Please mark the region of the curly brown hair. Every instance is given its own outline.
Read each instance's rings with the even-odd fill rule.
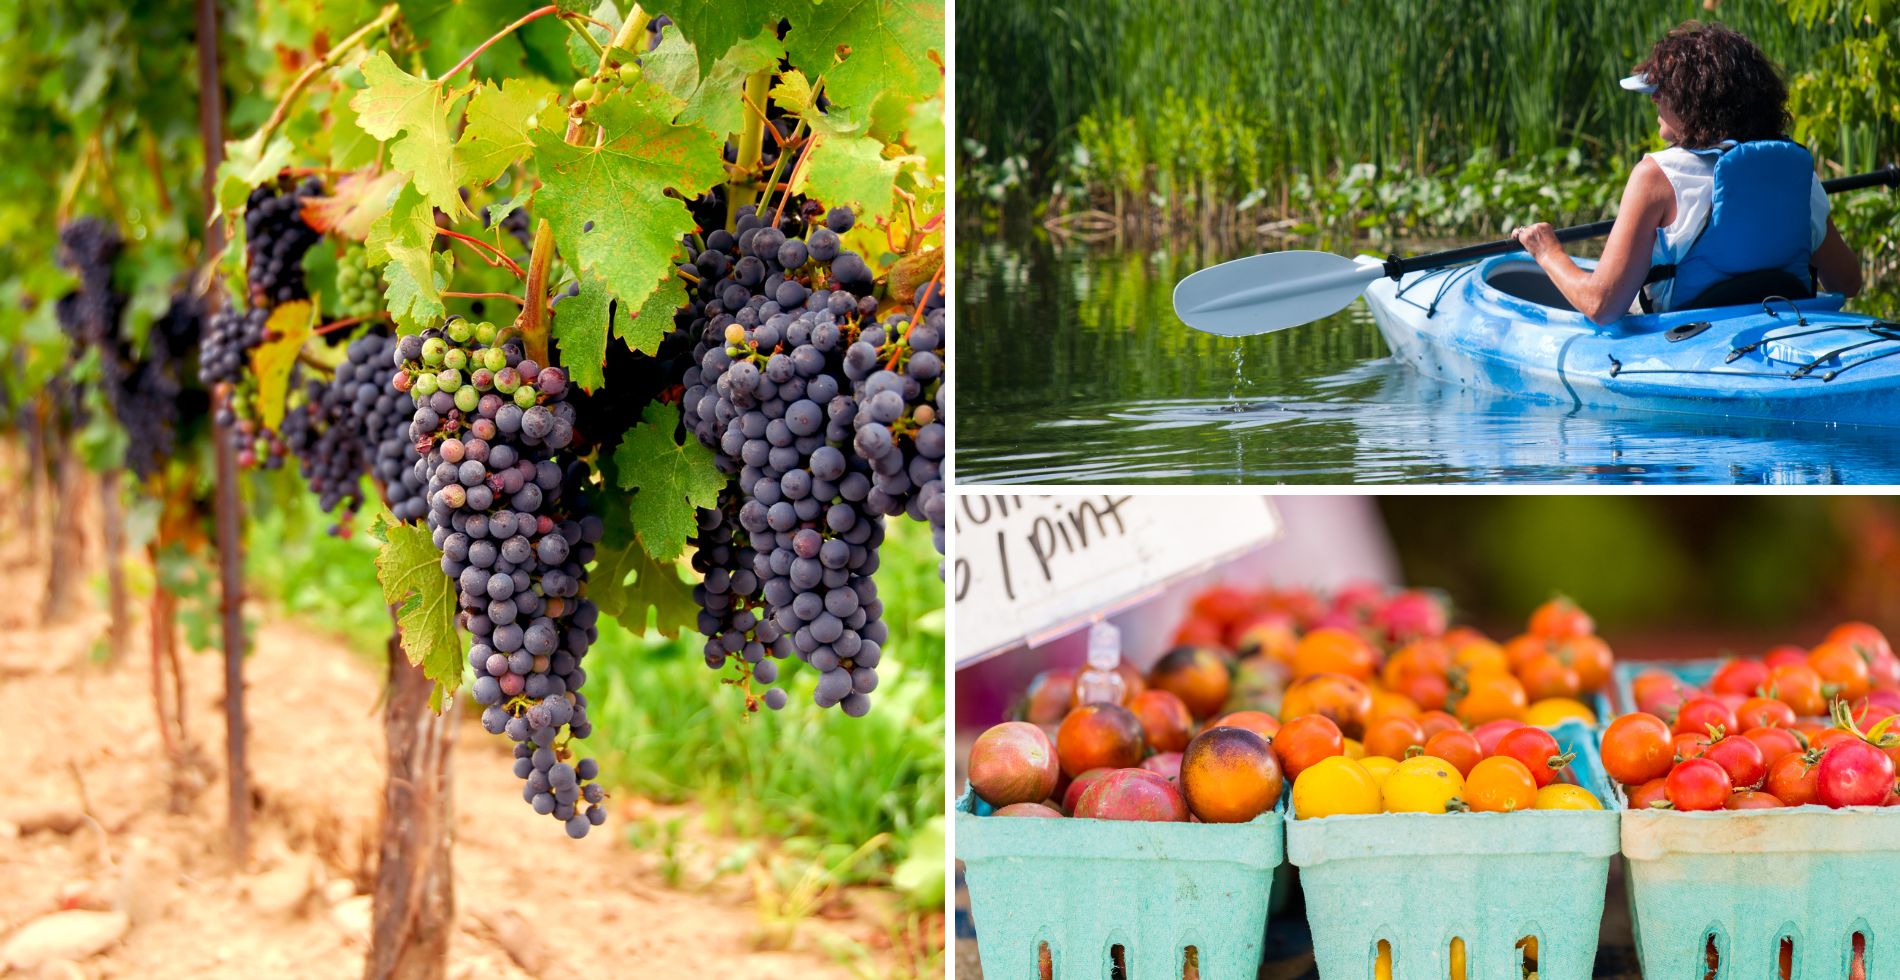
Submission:
[[[1634,68],[1657,86],[1656,97],[1682,119],[1679,145],[1689,148],[1710,148],[1726,138],[1741,141],[1783,138],[1790,124],[1787,88],[1776,65],[1751,40],[1721,24],[1691,21],[1676,27],[1654,45],[1648,58]]]

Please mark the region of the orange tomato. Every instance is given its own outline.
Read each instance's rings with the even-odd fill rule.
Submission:
[[[1839,624],[1828,633],[1825,639],[1826,643],[1842,643],[1854,648],[1870,660],[1893,656],[1894,652],[1886,637],[1879,629],[1866,623],[1850,621]]]
[[[1298,642],[1298,636],[1292,617],[1284,613],[1264,612],[1243,623],[1235,639],[1235,646],[1242,656],[1262,655],[1278,663],[1290,663]]]
[[[1852,646],[1844,643],[1825,642],[1809,651],[1807,663],[1822,679],[1825,693],[1833,698],[1855,699],[1865,696],[1870,687],[1868,660]]]
[[[1667,801],[1666,788],[1667,776],[1650,780],[1628,791],[1628,802],[1630,810],[1644,810],[1652,808],[1653,804]]]
[[[1744,789],[1731,794],[1724,805],[1724,809],[1737,810],[1779,808],[1783,806],[1783,802],[1771,794],[1763,791]]]
[[[1595,630],[1594,620],[1572,601],[1566,597],[1557,596],[1538,607],[1531,615],[1528,626],[1530,633],[1550,639],[1559,639],[1593,634]]]
[[[1445,674],[1415,672],[1402,676],[1397,684],[1387,685],[1396,693],[1402,695],[1422,710],[1435,710],[1443,708],[1450,694],[1450,684]]]
[[[1801,742],[1794,733],[1784,728],[1770,727],[1757,727],[1745,731],[1743,736],[1754,742],[1761,748],[1764,760],[1770,765],[1785,755],[1802,751]]]
[[[1296,780],[1301,773],[1324,758],[1346,755],[1345,740],[1338,726],[1326,717],[1318,715],[1304,715],[1287,721],[1272,740],[1272,745],[1283,766],[1287,779]]]
[[[1293,655],[1293,672],[1296,679],[1326,673],[1346,675],[1363,682],[1372,678],[1378,666],[1378,655],[1369,642],[1356,633],[1337,627],[1323,627],[1309,632],[1299,640]]]
[[[1407,645],[1393,652],[1382,667],[1380,673],[1381,679],[1387,687],[1397,688],[1401,679],[1410,673],[1422,673],[1442,675],[1448,672],[1452,664],[1451,650],[1442,642],[1435,640],[1422,640]]]
[[[1771,727],[1792,728],[1796,721],[1795,711],[1785,703],[1776,699],[1761,697],[1750,697],[1735,710],[1737,725],[1744,730],[1761,727]]]
[[[1522,634],[1511,639],[1503,646],[1507,661],[1512,671],[1521,671],[1526,664],[1535,659],[1551,652],[1552,644],[1548,639],[1530,634]]]
[[[1401,693],[1388,690],[1375,690],[1372,694],[1371,706],[1366,715],[1365,721],[1368,726],[1382,719],[1390,717],[1399,717],[1414,719],[1421,713],[1420,706],[1410,698]]]
[[[1823,690],[1823,681],[1821,675],[1805,662],[1799,663],[1786,663],[1771,670],[1767,691],[1772,696],[1786,703],[1798,716],[1821,716],[1827,713],[1827,702]]]
[[[1632,682],[1631,689],[1637,710],[1667,718],[1674,714],[1675,710],[1684,700],[1693,695],[1693,690],[1681,682],[1675,675],[1663,670],[1651,669],[1638,674]]]
[[[1731,658],[1723,663],[1714,673],[1709,684],[1710,692],[1718,694],[1737,694],[1747,697],[1753,696],[1767,683],[1770,670],[1768,665],[1758,660]]]
[[[1424,746],[1427,739],[1420,724],[1411,718],[1402,716],[1389,716],[1371,723],[1367,727],[1364,742],[1365,751],[1367,755],[1403,760],[1412,746]]]
[[[1461,668],[1468,674],[1491,673],[1505,673],[1510,671],[1510,662],[1503,647],[1488,640],[1479,640],[1454,648],[1453,666]]]
[[[1424,744],[1423,754],[1446,761],[1458,769],[1461,775],[1469,775],[1484,757],[1483,749],[1478,740],[1472,733],[1458,730],[1440,732],[1430,737]]]
[[[1530,771],[1523,763],[1514,758],[1499,756],[1480,760],[1466,775],[1463,801],[1475,812],[1512,812],[1531,809],[1536,801],[1538,788]]]
[[[1614,661],[1614,656],[1608,644],[1594,634],[1568,638],[1559,642],[1557,646],[1558,655],[1577,673],[1581,692],[1596,692],[1601,690],[1610,682]]]
[[[1453,716],[1443,710],[1428,710],[1419,715],[1417,719],[1428,738],[1440,732],[1449,730],[1462,731],[1464,726]]]
[[[1499,719],[1514,719],[1521,715],[1529,703],[1523,685],[1514,677],[1508,674],[1483,673],[1466,676],[1466,689],[1453,706],[1454,712],[1465,725],[1475,725]]]
[[[1519,666],[1517,674],[1528,699],[1534,701],[1550,698],[1575,698],[1581,691],[1581,683],[1577,672],[1554,653],[1545,652],[1537,655]]]
[[[1452,651],[1474,643],[1491,644],[1492,642],[1484,633],[1472,627],[1466,626],[1457,626],[1448,630],[1441,639],[1444,644]]]
[[[1224,727],[1235,727],[1249,730],[1271,741],[1281,727],[1278,721],[1272,715],[1265,712],[1252,710],[1243,710],[1225,715],[1209,723],[1205,728]]]
[[[1280,714],[1281,718],[1292,718],[1310,714],[1322,715],[1333,721],[1345,734],[1355,736],[1363,731],[1364,721],[1372,706],[1372,692],[1363,682],[1353,677],[1335,673],[1323,673],[1305,677],[1289,687],[1283,696]]]

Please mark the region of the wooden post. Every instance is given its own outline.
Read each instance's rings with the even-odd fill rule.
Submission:
[[[401,648],[399,631],[393,631],[388,646],[388,685],[384,713],[387,771],[380,835],[380,854],[373,900],[372,937],[364,975],[367,980],[441,980],[445,975],[455,916],[451,847],[453,838],[451,764],[455,713],[430,711],[431,680],[409,662]]]
[[[55,448],[52,535],[48,576],[42,611],[42,622],[49,623],[64,612],[70,601],[71,584],[80,576],[78,548],[79,522],[76,515],[77,501],[74,496],[79,488],[81,466],[66,438],[61,438]]]
[[[221,577],[221,599],[227,738],[228,817],[230,853],[235,863],[242,865],[249,855],[248,820],[250,807],[245,745],[242,662],[246,646],[242,619],[243,563],[236,460],[229,433],[223,426],[213,425],[216,459],[215,525]],[[217,45],[218,29],[216,0],[198,0],[196,27],[201,136],[205,149],[205,170],[201,181],[206,215],[215,208],[216,172],[222,161],[224,136],[222,94]],[[208,227],[205,254],[212,257],[220,252],[221,228],[214,222]],[[221,414],[225,394],[214,395],[213,418]],[[216,311],[216,291],[207,297],[206,315]]]

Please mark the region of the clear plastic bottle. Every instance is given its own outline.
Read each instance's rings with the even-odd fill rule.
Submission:
[[[1088,666],[1076,677],[1077,704],[1100,703],[1122,704],[1126,695],[1126,681],[1118,670],[1121,658],[1119,629],[1105,620],[1095,622],[1090,629],[1088,648]]]

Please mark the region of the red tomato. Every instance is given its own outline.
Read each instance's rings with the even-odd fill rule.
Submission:
[[[1567,768],[1575,753],[1564,754],[1553,736],[1546,730],[1531,725],[1503,734],[1491,755],[1515,758],[1529,769],[1539,788],[1550,785],[1555,779],[1558,772]]]
[[[1707,734],[1683,733],[1672,737],[1673,761],[1678,762],[1683,760],[1703,757],[1712,743]]]
[[[1730,659],[1716,670],[1709,683],[1710,692],[1718,694],[1737,694],[1747,697],[1752,696],[1768,681],[1769,667],[1758,660]]]
[[[1753,697],[1744,701],[1736,710],[1736,722],[1743,730],[1755,728],[1772,726],[1792,729],[1796,722],[1795,712],[1784,702],[1768,697]]]
[[[1765,763],[1771,765],[1785,755],[1802,752],[1801,742],[1794,733],[1784,728],[1772,727],[1759,727],[1745,732],[1744,736],[1758,745],[1762,751]]]
[[[1593,634],[1595,625],[1593,619],[1572,601],[1566,597],[1559,596],[1548,601],[1534,610],[1528,624],[1530,633],[1545,639],[1559,639]]]
[[[1754,741],[1742,736],[1730,736],[1717,741],[1709,748],[1704,757],[1721,765],[1728,774],[1732,785],[1740,790],[1759,787],[1767,775],[1767,764],[1761,747]]]
[[[1896,771],[1894,761],[1878,748],[1855,737],[1853,741],[1841,741],[1827,750],[1816,769],[1818,802],[1833,808],[1858,805],[1881,806],[1895,789]]]
[[[1463,731],[1463,727],[1456,717],[1447,712],[1440,710],[1428,710],[1418,716],[1417,720],[1428,739],[1442,731]]]
[[[1722,809],[1733,787],[1727,773],[1719,764],[1707,759],[1691,759],[1677,765],[1666,778],[1665,794],[1675,809],[1686,812]]]
[[[1477,738],[1470,733],[1462,731],[1444,731],[1431,737],[1424,746],[1424,755],[1442,759],[1457,768],[1461,775],[1468,776],[1472,770],[1484,757],[1482,750]]]
[[[1827,730],[1827,726],[1818,721],[1808,720],[1803,720],[1797,722],[1791,729],[1810,744],[1814,739]]]
[[[1401,760],[1406,758],[1407,750],[1414,745],[1422,746],[1428,741],[1422,728],[1416,720],[1403,716],[1393,715],[1382,718],[1367,727],[1363,741],[1363,746],[1367,755],[1384,757]]]
[[[1859,740],[1853,733],[1838,728],[1829,728],[1822,731],[1810,739],[1810,747],[1820,750],[1824,753],[1840,742]]]
[[[1684,701],[1677,715],[1672,730],[1678,734],[1689,733],[1708,735],[1711,726],[1719,727],[1723,733],[1737,731],[1735,712],[1719,699],[1711,696],[1700,696]]]
[[[1794,664],[1805,665],[1807,654],[1805,649],[1797,645],[1785,644],[1773,648],[1763,656],[1762,661],[1772,672],[1775,668]]]
[[[1658,803],[1667,803],[1666,787],[1667,777],[1658,777],[1633,788],[1628,792],[1629,808],[1633,810],[1651,809]]]
[[[1894,652],[1887,639],[1881,631],[1867,623],[1849,621],[1836,626],[1825,638],[1825,642],[1846,644],[1854,648],[1870,661],[1892,657]]]
[[[1505,734],[1527,726],[1522,722],[1511,719],[1498,719],[1475,726],[1469,731],[1476,738],[1487,757],[1496,754],[1497,743]]]
[[[1632,682],[1632,694],[1638,710],[1667,718],[1682,702],[1696,693],[1672,674],[1664,670],[1652,669],[1639,674]]]
[[[1782,757],[1771,764],[1766,787],[1769,792],[1789,806],[1799,806],[1817,802],[1817,769],[1813,761],[1805,754],[1796,754]]]
[[[1293,778],[1323,758],[1345,754],[1343,734],[1332,720],[1322,715],[1304,715],[1284,723],[1271,742],[1289,778]]]
[[[1674,749],[1669,728],[1661,719],[1651,714],[1639,712],[1622,716],[1612,721],[1603,733],[1601,752],[1605,769],[1611,777],[1627,786],[1639,785],[1667,774],[1674,761]]]
[[[1782,801],[1768,793],[1755,790],[1741,790],[1730,794],[1724,805],[1725,810],[1738,810],[1779,808],[1784,805]]]

